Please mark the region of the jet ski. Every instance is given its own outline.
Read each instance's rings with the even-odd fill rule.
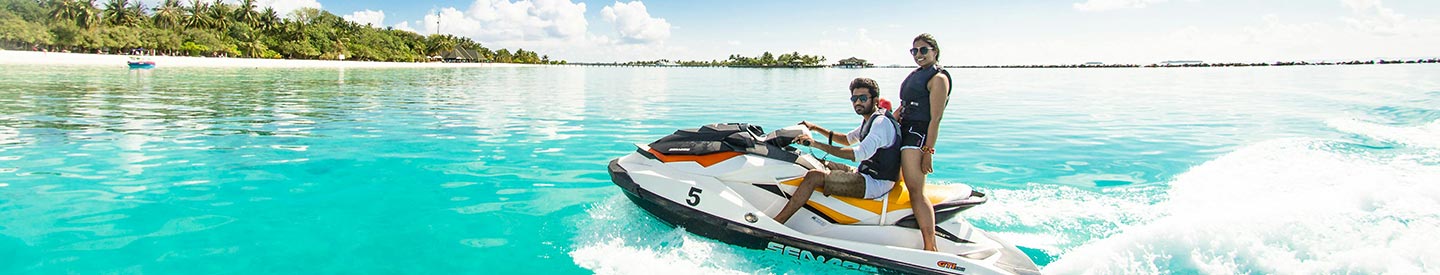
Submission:
[[[611,161],[608,168],[612,180],[631,201],[662,221],[701,236],[752,249],[762,250],[802,261],[833,265],[869,273],[894,274],[1039,274],[1038,267],[1020,250],[993,234],[974,227],[963,219],[955,219],[962,211],[985,203],[989,198],[965,185],[926,185],[926,199],[930,200],[936,211],[937,252],[923,251],[921,237],[910,207],[910,198],[902,183],[897,183],[883,198],[869,199],[825,195],[822,188],[816,190],[806,205],[783,225],[771,217],[779,213],[809,169],[824,167],[820,159],[791,146],[797,136],[810,134],[803,126],[792,126],[767,134],[758,125],[727,123],[679,130],[650,144],[637,144],[634,152]]]

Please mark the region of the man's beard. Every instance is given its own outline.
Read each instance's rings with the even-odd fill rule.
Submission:
[[[872,103],[867,106],[859,107],[861,108],[856,108],[856,114],[864,116],[868,116],[872,114],[876,111],[876,106]],[[854,107],[852,104],[852,108]]]

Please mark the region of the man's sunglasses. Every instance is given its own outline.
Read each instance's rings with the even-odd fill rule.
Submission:
[[[869,100],[870,99],[870,95],[855,95],[851,97],[850,98],[851,102],[864,102]]]

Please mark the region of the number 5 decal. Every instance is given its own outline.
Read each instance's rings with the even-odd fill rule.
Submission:
[[[689,191],[688,195],[689,199],[685,202],[691,206],[696,206],[700,203],[700,199],[699,194],[702,193],[702,190],[695,187],[692,187]]]

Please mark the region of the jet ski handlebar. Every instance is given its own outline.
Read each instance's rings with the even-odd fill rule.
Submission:
[[[779,147],[785,147],[795,143],[796,139],[801,135],[810,136],[811,132],[808,128],[803,125],[794,125],[785,127],[765,135],[763,139],[766,142]],[[809,141],[801,142],[801,145],[810,146]]]

